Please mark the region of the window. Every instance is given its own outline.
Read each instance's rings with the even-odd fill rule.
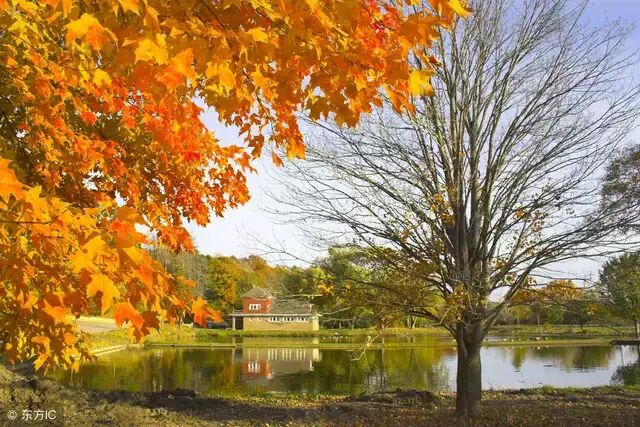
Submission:
[[[249,304],[249,310],[259,310],[261,308],[261,304]]]

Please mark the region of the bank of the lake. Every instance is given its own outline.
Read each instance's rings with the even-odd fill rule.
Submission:
[[[384,331],[371,328],[367,329],[321,329],[317,331],[257,331],[202,329],[189,324],[177,326],[163,325],[159,331],[153,330],[142,343],[137,343],[132,340],[126,327],[116,328],[113,319],[98,317],[81,317],[77,322],[82,331],[89,332],[93,355],[100,355],[132,347],[175,347],[240,348],[246,346],[243,338],[263,338],[263,342],[259,343],[255,340],[251,343],[251,347],[268,348],[273,346],[346,350],[396,348],[436,347],[442,348],[455,347],[455,342],[444,328],[438,327],[408,328],[389,328]],[[494,327],[490,336],[482,343],[485,347],[508,346],[528,347],[545,346],[600,346],[619,343],[628,345],[635,341],[632,326],[614,326],[588,325],[581,327],[574,325],[500,325]],[[29,371],[30,363],[23,363],[21,369]],[[306,338],[315,338],[315,341],[303,340]]]
[[[343,349],[358,348],[366,345],[370,348],[383,348],[433,346],[448,347],[456,345],[446,329],[434,327],[410,329],[406,328],[390,328],[382,332],[375,329],[322,329],[318,331],[238,331],[205,329],[195,328],[190,325],[174,326],[165,325],[158,331],[153,331],[146,339],[144,344],[154,346],[199,346],[222,347],[242,347],[244,338],[265,338],[264,344],[256,344],[255,340],[253,345],[267,347],[277,345],[303,347]],[[582,328],[570,325],[524,325],[522,326],[499,326],[494,328],[491,334],[484,342],[484,346],[536,346],[541,344],[548,345],[605,345],[613,340],[632,337],[632,328],[627,326],[614,328],[601,326],[586,326]],[[125,328],[92,335],[94,347],[99,348],[132,343]],[[313,341],[305,340],[308,338],[317,338]]]
[[[257,425],[318,426],[353,426],[426,425],[441,426],[464,425],[484,426],[507,425],[529,426],[550,425],[574,426],[591,425],[624,426],[640,425],[640,387],[604,387],[588,389],[554,389],[548,388],[484,393],[481,416],[468,425],[453,417],[454,397],[452,393],[406,392],[362,397],[327,395],[275,394],[254,394],[230,397],[186,391],[147,393],[133,393],[118,391],[103,392],[65,387],[53,381],[19,376],[0,368],[0,413],[4,419],[8,411],[14,410],[21,414],[23,409],[57,409],[67,426],[127,425],[200,426],[253,426]]]

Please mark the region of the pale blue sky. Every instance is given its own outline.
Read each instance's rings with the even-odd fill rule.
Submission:
[[[204,228],[193,225],[188,226],[201,253],[213,255],[223,255],[246,256],[252,254],[263,254],[265,247],[263,243],[274,246],[283,246],[290,252],[310,261],[319,254],[308,251],[294,224],[279,224],[277,220],[264,213],[263,207],[276,208],[266,193],[274,188],[276,182],[268,175],[279,172],[272,166],[269,156],[265,156],[257,165],[260,173],[249,177],[248,184],[253,197],[247,204],[237,209],[227,211],[225,218],[214,218],[209,226]],[[621,18],[627,23],[635,25],[640,24],[640,0],[592,0],[587,14],[589,20],[596,24]],[[225,143],[240,143],[236,129],[226,128],[217,123],[215,111],[207,111],[202,118],[204,123]],[[558,266],[558,274],[595,275],[600,267],[598,263],[587,261],[577,261],[567,265]],[[631,47],[636,48],[640,47],[640,33],[636,27],[633,31]],[[266,257],[274,263],[283,262],[282,257],[271,255]]]

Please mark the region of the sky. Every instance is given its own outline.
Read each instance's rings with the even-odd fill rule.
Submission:
[[[227,211],[223,218],[213,218],[210,224],[204,228],[189,224],[187,227],[191,233],[199,251],[205,254],[243,257],[253,254],[262,255],[272,263],[293,264],[304,260],[309,262],[322,254],[309,250],[295,224],[280,223],[283,219],[271,216],[265,211],[277,209],[276,203],[268,197],[268,192],[279,191],[273,175],[279,172],[272,164],[268,155],[256,163],[259,174],[248,176],[248,184],[251,195],[250,201],[242,207]],[[587,19],[595,25],[618,19],[635,26],[640,26],[640,0],[591,0],[591,4],[587,12]],[[577,260],[573,262],[554,266],[554,271],[558,276],[595,277],[600,267],[599,261]],[[202,116],[203,123],[225,144],[242,144],[235,128],[226,128],[217,121],[215,111],[207,110]],[[631,48],[640,48],[640,30],[634,27],[630,43]],[[273,253],[271,247],[279,247],[296,256],[298,260],[294,262],[290,256]]]

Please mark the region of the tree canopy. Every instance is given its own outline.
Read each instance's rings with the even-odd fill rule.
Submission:
[[[68,316],[86,313],[92,303],[113,314],[118,324],[129,321],[138,340],[165,319],[175,321],[180,311],[192,309],[200,321],[214,314],[201,299],[191,302],[190,294],[141,248],[150,232],[172,251],[193,249],[183,219],[205,225],[211,217],[248,200],[245,175],[267,142],[283,149],[288,157],[304,157],[304,145],[295,116],[301,110],[315,117],[331,117],[350,126],[381,102],[384,90],[398,108],[411,110],[410,95],[429,94],[433,68],[412,69],[406,59],[413,53],[429,64],[437,62],[427,52],[440,27],[450,26],[457,16],[469,13],[459,0],[429,0],[430,8],[412,12],[404,1],[351,0],[237,0],[168,2],[157,0],[0,0],[0,272],[0,325],[4,349],[10,361],[34,358],[36,367],[55,365],[77,367],[80,359],[89,355],[83,336],[76,332]],[[221,123],[238,127],[243,139],[240,145],[223,144],[199,120],[203,105],[214,109]]]
[[[604,295],[612,311],[623,318],[634,322],[635,326],[636,337],[640,338],[640,253],[634,253],[632,254],[626,254],[614,259],[607,261],[604,265],[599,278],[599,284]]]

